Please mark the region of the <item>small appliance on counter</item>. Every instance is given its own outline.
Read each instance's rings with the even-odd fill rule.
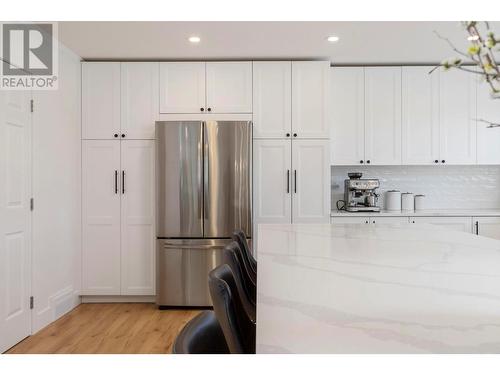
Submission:
[[[386,192],[385,199],[386,210],[391,211],[401,211],[401,192],[398,190],[390,190]]]
[[[381,208],[377,206],[379,196],[376,192],[376,189],[379,188],[380,184],[378,179],[361,179],[363,173],[354,173],[348,173],[349,179],[344,180],[344,207],[347,212],[379,212]]]

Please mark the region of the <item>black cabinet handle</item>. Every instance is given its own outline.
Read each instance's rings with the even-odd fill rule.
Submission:
[[[367,160],[366,163],[369,164],[370,164],[370,160]]]
[[[122,170],[122,194],[126,193],[125,192],[125,172],[126,171]]]
[[[297,133],[295,133],[294,132],[293,137],[297,137]]]
[[[294,188],[294,193],[297,193],[297,170],[294,170],[294,181],[295,179]]]
[[[115,194],[118,194],[118,172],[119,171],[115,170]]]
[[[210,107],[206,110],[209,112],[211,112],[211,108]]]
[[[115,133],[114,136],[116,139],[118,136],[118,134]]]
[[[290,170],[287,170],[287,193],[290,193]]]
[[[204,110],[203,106],[201,109],[200,107],[200,111],[203,112]]]
[[[360,160],[360,164],[363,164],[365,162],[362,160]]]
[[[439,163],[439,161],[437,159],[433,162],[438,163]]]
[[[441,163],[445,163],[445,160],[441,160]]]
[[[286,133],[286,137],[290,137],[290,133]]]
[[[370,222],[367,220],[366,219],[365,224],[368,224]]]
[[[477,220],[475,223],[476,235],[479,235],[479,224]]]
[[[125,138],[126,135],[125,134],[121,134],[121,137],[124,138]]]

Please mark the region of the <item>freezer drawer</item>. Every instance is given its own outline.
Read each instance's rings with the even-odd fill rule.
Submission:
[[[225,245],[229,243],[231,239],[157,239],[157,305],[162,306],[212,306],[208,285],[208,273],[222,263],[222,251]]]

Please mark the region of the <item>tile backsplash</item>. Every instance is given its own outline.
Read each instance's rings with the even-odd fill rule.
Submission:
[[[333,210],[338,199],[343,199],[343,184],[348,172],[363,172],[363,178],[379,178],[381,187],[377,190],[380,194],[379,201],[379,206],[385,210],[385,192],[393,189],[416,194],[426,194],[425,207],[429,209],[477,209],[500,208],[500,166],[477,166],[385,166],[353,167],[331,166],[331,186],[332,208]]]

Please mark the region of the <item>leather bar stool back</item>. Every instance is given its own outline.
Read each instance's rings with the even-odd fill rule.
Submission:
[[[248,316],[243,306],[242,299],[246,297],[238,292],[234,275],[231,269],[227,264],[222,264],[209,273],[209,286],[215,314],[220,325],[228,346],[230,353],[235,354],[248,354],[255,353],[255,348],[256,326]]]
[[[217,319],[213,311],[204,311],[195,317],[185,325],[175,340],[172,351],[173,354],[229,354],[229,350],[226,343],[224,335]]]
[[[237,242],[240,246],[250,267],[255,274],[256,276],[257,270],[257,262],[251,253],[249,244],[245,234],[242,230],[237,230],[232,234],[232,239]]]

